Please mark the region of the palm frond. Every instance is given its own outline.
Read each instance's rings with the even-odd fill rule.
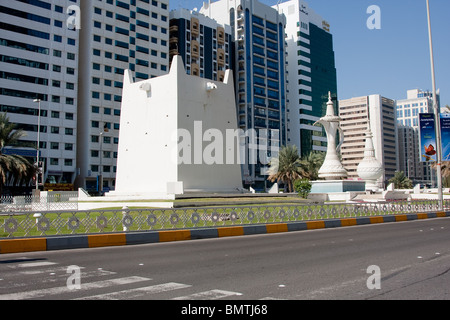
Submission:
[[[0,112],[0,195],[4,184],[17,185],[29,184],[35,175],[37,170],[36,166],[23,157],[18,155],[5,155],[1,153],[2,149],[6,146],[9,146],[17,144],[18,140],[26,134],[23,130],[17,130],[15,125],[9,122],[9,119],[6,114]]]

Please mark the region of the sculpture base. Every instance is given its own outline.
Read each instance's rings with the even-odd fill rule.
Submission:
[[[365,192],[365,181],[351,180],[325,180],[321,181],[311,181],[312,186],[311,190],[311,194],[328,193],[333,193],[356,192]]]

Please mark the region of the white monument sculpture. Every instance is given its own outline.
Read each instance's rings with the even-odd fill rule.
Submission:
[[[370,129],[366,133],[366,140],[365,144],[364,157],[361,163],[358,165],[357,172],[360,178],[366,181],[366,191],[375,191],[379,191],[378,180],[383,174],[384,169],[382,164],[376,159],[375,155],[375,151],[373,143],[373,135]]]
[[[340,160],[338,156],[338,152],[343,141],[343,133],[340,125],[341,118],[335,115],[334,109],[334,105],[331,99],[331,92],[329,92],[329,99],[327,105],[327,110],[326,115],[316,122],[324,127],[327,137],[327,150],[326,157],[322,166],[319,171],[319,177],[326,180],[336,180],[345,179],[348,175]],[[336,146],[336,137],[338,130],[341,134],[341,141],[337,148]]]
[[[117,167],[116,191],[106,193],[106,197],[158,199],[174,199],[175,195],[187,192],[236,192],[242,189],[241,167],[238,161],[227,159],[230,154],[239,160],[239,143],[227,143],[222,139],[229,132],[235,134],[238,130],[232,70],[226,70],[223,82],[214,81],[186,74],[181,56],[174,56],[169,74],[134,83],[130,70],[125,70]],[[231,142],[235,142],[235,136],[231,135]]]

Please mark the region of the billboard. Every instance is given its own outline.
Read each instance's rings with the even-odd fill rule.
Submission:
[[[419,116],[419,125],[420,131],[419,138],[420,154],[421,162],[435,162],[437,157],[436,131],[435,130],[435,119],[434,114],[430,113],[420,113]]]
[[[440,116],[441,131],[442,147],[442,161],[450,161],[450,113],[441,113]]]

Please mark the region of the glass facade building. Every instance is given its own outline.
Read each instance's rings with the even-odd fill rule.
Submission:
[[[247,135],[243,143],[247,146],[245,158],[242,169],[245,188],[251,186],[256,189],[263,190],[269,185],[266,174],[268,163],[267,159],[271,157],[272,151],[287,143],[287,95],[286,79],[287,69],[286,64],[285,17],[272,8],[255,0],[249,1],[223,1],[205,3],[200,12],[216,20],[220,23],[231,25],[233,39],[235,43],[235,66],[234,70],[236,90],[236,98],[238,122],[239,128],[245,133],[254,132],[258,139],[254,141]],[[258,146],[256,151],[251,142],[256,142]]]
[[[424,113],[434,113],[433,102],[433,96],[432,92],[414,89],[407,91],[407,99],[396,100],[396,116],[398,129],[398,139],[399,143],[398,158],[399,170],[404,172],[406,176],[410,178],[415,183],[421,183],[430,186],[434,186],[436,178],[434,174],[433,178],[431,163],[421,161],[421,152],[422,147],[419,143],[419,114]],[[437,92],[437,102],[439,107],[440,101],[440,97]]]
[[[170,22],[169,55],[170,63],[175,55],[181,55],[187,74],[194,75],[216,81],[223,81],[226,69],[233,70],[234,62],[234,44],[232,39],[230,26],[226,25],[224,26],[219,24],[214,20],[201,14],[196,11],[190,11],[186,9],[178,9],[170,12]]]
[[[288,79],[289,87],[288,99],[289,103],[289,125],[288,144],[296,145],[302,156],[308,154],[312,151],[327,151],[326,134],[321,126],[314,126],[315,122],[326,114],[326,104],[328,100],[328,92],[331,92],[332,99],[335,104],[336,114],[338,114],[337,81],[333,43],[333,39],[328,23],[308,7],[307,3],[301,0],[290,0],[273,7],[286,16],[286,24],[288,63],[291,69]]]

